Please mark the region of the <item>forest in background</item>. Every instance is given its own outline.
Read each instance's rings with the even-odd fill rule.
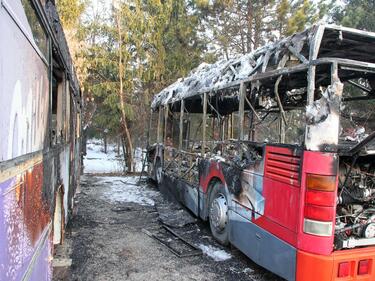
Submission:
[[[301,31],[319,21],[323,21],[375,32],[375,0],[344,0],[340,1],[324,0],[182,0],[56,0],[57,5],[80,82],[84,101],[84,122],[83,127],[89,137],[101,137],[105,134],[110,138],[122,140],[127,151],[133,151],[133,147],[138,146],[145,147],[149,115],[152,96],[179,78],[185,76],[202,62],[210,63],[223,58],[228,59],[240,54],[248,53],[269,42],[273,42],[296,32]],[[131,167],[132,155],[127,156],[128,167]]]

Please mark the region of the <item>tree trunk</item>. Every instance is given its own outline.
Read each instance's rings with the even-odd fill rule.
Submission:
[[[123,86],[123,71],[122,40],[122,34],[120,18],[120,11],[116,11],[117,28],[119,39],[119,59],[118,63],[119,71],[120,89],[119,90],[120,106],[122,118],[121,119],[123,134],[125,138],[125,145],[127,149],[127,155],[124,154],[125,159],[127,166],[128,172],[134,172],[133,161],[133,147],[130,133],[128,128],[125,107],[125,100]]]
[[[247,5],[247,30],[247,52],[251,52],[253,49],[252,50],[253,36],[253,7],[252,0],[248,0]]]
[[[121,122],[123,123],[123,134],[125,141],[126,151],[126,155],[124,154],[125,159],[128,170],[128,172],[134,172],[133,153],[133,147],[131,139],[131,137],[127,124],[126,119],[125,122]]]
[[[122,150],[123,152],[124,162],[125,164],[123,165],[127,165],[126,162],[127,156],[125,155],[127,155],[125,147],[125,137],[123,135],[122,133],[120,137]],[[126,169],[124,167],[124,173],[126,173]]]

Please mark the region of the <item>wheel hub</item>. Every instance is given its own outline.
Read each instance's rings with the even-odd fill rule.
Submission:
[[[227,217],[228,207],[226,199],[222,194],[219,194],[217,198],[214,199],[211,205],[210,212],[210,216],[211,222],[214,227],[219,230],[223,230],[225,227],[227,223]]]

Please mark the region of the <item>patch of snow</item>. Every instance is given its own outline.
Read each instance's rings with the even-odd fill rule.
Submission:
[[[207,245],[201,244],[197,246],[202,250],[202,251],[204,254],[210,257],[216,261],[224,261],[232,258],[231,254],[230,254],[223,250],[215,247],[211,245]]]
[[[146,152],[141,149],[143,148],[137,147],[134,152],[134,166],[135,172],[142,172],[143,164],[144,164],[144,160],[146,157]]]
[[[84,173],[122,173],[124,169],[122,164],[121,161],[114,159],[89,159],[85,158],[84,161]]]
[[[122,173],[124,170],[123,160],[121,155],[117,155],[116,150],[116,146],[112,144],[107,144],[107,155],[104,151],[104,146],[101,140],[93,139],[88,141],[86,148],[87,148],[87,154],[84,158],[83,162],[84,166],[84,173]]]
[[[246,274],[251,274],[255,271],[253,269],[249,268],[245,268],[242,272]]]
[[[146,206],[147,205],[151,206],[155,205],[154,199],[159,193],[148,188],[144,186],[137,185],[139,177],[101,177],[96,185],[105,185],[110,187],[106,189],[103,193],[104,198],[112,202],[130,202],[135,203]]]

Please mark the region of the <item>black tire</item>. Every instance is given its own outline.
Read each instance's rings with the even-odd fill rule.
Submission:
[[[221,183],[216,183],[212,188],[209,197],[208,214],[210,226],[211,231],[214,238],[221,244],[225,246],[229,244],[229,231],[228,202],[228,198],[227,193],[223,184]]]

